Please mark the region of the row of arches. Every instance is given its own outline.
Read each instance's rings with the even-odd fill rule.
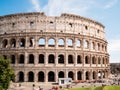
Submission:
[[[27,81],[29,82],[33,82],[37,80],[39,82],[46,82],[44,81],[51,82],[57,82],[55,81],[59,79],[57,78],[63,78],[67,77],[72,79],[73,80],[77,80],[75,79],[80,80],[84,80],[82,79],[87,80],[94,80],[103,78],[107,77],[107,72],[103,71],[104,72],[100,71],[97,73],[96,71],[90,72],[91,71],[86,71],[85,74],[81,71],[77,71],[76,76],[75,73],[73,71],[69,71],[66,77],[64,71],[61,71],[56,74],[54,71],[50,71],[46,74],[42,71],[41,71],[36,74],[32,71],[31,71],[27,73]],[[19,71],[21,72],[18,72],[17,76],[18,78],[18,82],[24,82],[25,80],[25,75],[23,71]],[[35,78],[35,74],[36,76],[38,78]],[[74,77],[77,76],[76,78]],[[47,77],[47,81],[46,79]]]
[[[101,51],[99,50],[103,51],[107,51],[107,47],[104,42],[104,44],[102,44],[94,41],[90,41],[86,39],[82,40],[83,39],[78,39],[74,41],[73,39],[69,38],[66,40],[62,38],[58,39],[57,43],[56,40],[54,38],[50,38],[47,40],[44,38],[39,38],[38,41],[33,38],[35,37],[31,37],[27,40],[24,38],[20,38],[18,41],[14,38],[10,39],[10,41],[7,40],[9,39],[6,39],[2,40],[2,44],[1,42],[2,48],[7,48],[8,46],[12,48],[15,48],[18,43],[19,48],[20,47],[24,47],[26,46],[26,42],[27,42],[29,47],[31,47],[35,46],[35,44],[41,47],[41,46],[45,46],[47,43],[48,47],[56,47],[54,46],[58,45],[58,47],[66,47],[64,46],[70,47],[74,47],[74,46],[78,48],[82,48],[96,50]]]
[[[66,56],[64,54],[60,54],[57,56],[56,56],[53,54],[49,54],[46,59],[46,56],[43,54],[38,54],[37,63],[41,64],[45,64],[46,61],[48,64],[55,64],[55,63],[57,59],[57,63],[60,64],[65,64],[67,59],[67,63],[70,64],[76,64],[74,63],[80,64],[84,64],[82,63],[89,64],[108,64],[109,62],[108,58],[106,57],[101,57],[91,56],[91,57],[87,55],[83,58],[81,55],[77,55],[75,58],[75,55],[69,54],[66,59]],[[15,62],[19,63],[20,64],[24,64],[26,59],[24,54],[20,54],[17,58],[15,55],[11,55],[10,57],[11,61],[11,64],[15,64]],[[30,54],[26,57],[28,57],[27,59],[27,63],[30,64],[34,64],[36,59],[34,58],[36,58],[34,54]],[[7,59],[7,56],[5,55],[3,55],[4,59]]]

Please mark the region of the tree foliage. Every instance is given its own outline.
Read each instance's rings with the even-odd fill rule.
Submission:
[[[0,87],[4,89],[2,90],[7,90],[10,84],[10,81],[15,79],[15,75],[13,70],[10,65],[10,60],[8,59],[4,59],[1,55],[0,58]]]

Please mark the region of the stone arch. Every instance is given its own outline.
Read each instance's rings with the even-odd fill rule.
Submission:
[[[40,71],[38,74],[38,82],[44,82],[44,80],[45,76],[43,71]]]
[[[85,56],[85,64],[90,64],[89,57],[90,56]]]
[[[24,64],[25,58],[26,57],[22,54],[20,54],[19,59],[19,64]]]
[[[10,41],[10,46],[13,48],[17,47],[16,46],[16,39],[12,38]]]
[[[52,71],[51,70],[48,74],[48,82],[54,82],[55,80],[55,73]]]
[[[60,47],[64,47],[65,43],[64,45],[64,39],[59,39],[58,42],[58,46]]]
[[[29,40],[29,46],[32,47],[35,45],[35,39],[32,37],[30,37]]]
[[[24,74],[21,70],[18,74],[18,81],[20,82],[24,82]]]
[[[8,40],[6,39],[5,38],[2,42],[2,46],[3,48],[7,48],[8,44]]]
[[[44,62],[44,54],[40,54],[39,57],[39,63],[43,64]]]
[[[78,55],[77,58],[77,64],[81,64],[82,62],[82,60],[81,55]]]
[[[34,64],[34,55],[33,54],[29,54],[29,59],[28,63],[30,64]]]
[[[94,55],[92,58],[92,64],[96,64],[96,59]]]
[[[64,72],[62,71],[61,70],[58,74],[58,78],[64,78]]]
[[[45,46],[45,39],[44,38],[40,38],[39,41],[39,46]]]
[[[74,63],[73,60],[73,55],[68,55],[68,64],[73,64]]]
[[[28,71],[28,82],[34,82],[34,74],[31,70],[29,73]]]
[[[7,59],[7,55],[3,55],[3,58],[6,59]]]
[[[98,57],[98,64],[101,64],[101,59],[102,58]]]
[[[76,47],[80,47],[81,45],[81,40],[77,40],[76,43]]]
[[[11,64],[15,64],[15,55],[11,55]]]
[[[105,60],[103,56],[102,60],[102,64],[105,64]]]
[[[68,39],[67,42],[68,47],[73,47],[73,40],[72,39]]]
[[[48,63],[54,64],[55,62],[55,56],[52,54],[50,54],[48,58]]]
[[[102,45],[102,51],[104,51],[104,45]]]
[[[101,44],[97,43],[97,50],[100,51],[100,45]]]
[[[97,74],[94,70],[92,74],[93,79],[97,79]]]
[[[78,71],[77,74],[77,80],[82,80],[82,71]]]
[[[73,71],[69,71],[68,74],[68,78],[72,78],[70,79],[74,80],[74,75]]]
[[[93,42],[92,41],[91,46],[92,50],[96,49],[95,48],[95,43]]]
[[[84,40],[84,48],[87,49],[89,48],[89,41],[88,40]]]
[[[60,54],[58,57],[58,64],[64,64],[64,55]]]
[[[23,38],[21,38],[19,42],[20,47],[25,47],[25,39]]]
[[[48,46],[52,46],[51,47],[55,46],[55,39],[54,38],[50,38],[48,41]]]
[[[89,78],[90,74],[90,72],[88,71],[86,71],[85,75],[86,79],[87,80],[91,79]]]

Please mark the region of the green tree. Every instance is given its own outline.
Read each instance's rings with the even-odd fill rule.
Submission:
[[[3,88],[3,90],[7,90],[10,84],[10,81],[15,79],[15,75],[13,70],[10,65],[10,60],[8,59],[4,59],[1,55],[0,58],[0,88]]]

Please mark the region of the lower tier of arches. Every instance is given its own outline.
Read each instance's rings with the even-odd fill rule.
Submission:
[[[38,71],[34,70],[16,70],[15,72],[16,76],[16,80],[14,81],[19,82],[58,82],[58,78],[72,78],[72,80],[93,80],[104,79],[108,78],[109,74],[109,69],[104,69],[96,70],[98,69],[94,70],[96,69],[87,70],[89,69],[76,70],[72,69],[66,70],[61,69],[59,70],[53,70],[51,67],[51,70],[36,70]]]

